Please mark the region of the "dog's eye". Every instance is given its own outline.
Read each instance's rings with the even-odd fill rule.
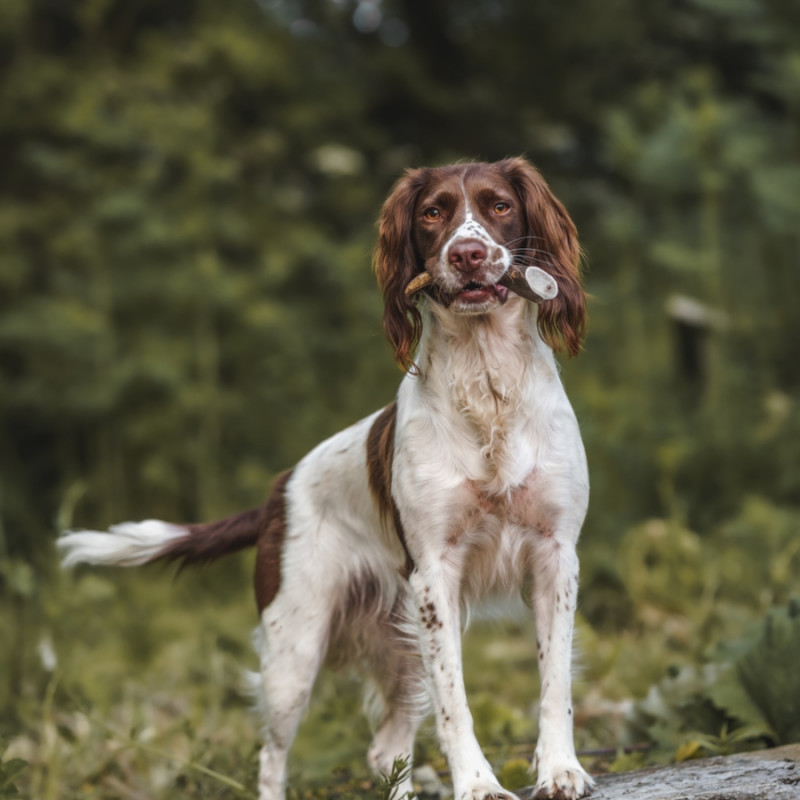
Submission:
[[[496,215],[503,215],[507,213],[511,210],[511,204],[503,201],[499,201],[494,204],[493,209]]]
[[[423,217],[427,220],[432,221],[436,221],[441,218],[441,213],[439,209],[435,207],[428,207],[423,212]]]

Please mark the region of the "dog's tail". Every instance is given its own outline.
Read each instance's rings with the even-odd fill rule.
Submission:
[[[264,507],[241,512],[215,522],[204,524],[177,525],[155,520],[147,520],[140,522],[127,522],[112,526],[107,532],[82,530],[65,532],[56,542],[63,557],[62,566],[68,567],[81,563],[117,566],[137,566],[159,560],[180,561],[181,568],[190,564],[208,562],[245,548],[255,545],[266,522]]]

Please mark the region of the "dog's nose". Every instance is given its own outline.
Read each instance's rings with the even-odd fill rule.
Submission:
[[[476,272],[487,258],[487,251],[485,246],[479,241],[474,239],[461,241],[449,247],[448,256],[449,262],[459,271],[465,273]]]

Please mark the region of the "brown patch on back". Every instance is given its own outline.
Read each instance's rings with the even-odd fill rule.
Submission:
[[[408,576],[414,568],[414,563],[408,550],[399,511],[391,493],[394,446],[397,412],[397,405],[394,401],[382,411],[372,424],[367,439],[367,466],[369,487],[378,504],[381,515],[385,520],[391,519],[395,531],[399,539],[406,557],[404,576]]]
[[[286,531],[286,489],[293,472],[289,470],[281,474],[276,481],[265,507],[261,532],[258,539],[254,581],[257,606],[260,614],[271,603],[280,588],[281,580],[281,560]]]

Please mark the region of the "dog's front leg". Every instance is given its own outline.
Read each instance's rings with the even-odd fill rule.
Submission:
[[[487,800],[492,797],[501,800],[516,800],[514,795],[502,789],[481,751],[474,734],[472,717],[467,704],[461,661],[460,572],[450,565],[439,563],[427,567],[418,565],[409,580],[415,604],[421,650],[431,692],[439,741],[451,769],[455,800]]]
[[[541,536],[538,543],[534,567],[534,588],[533,597],[541,687],[539,714],[539,734],[533,765],[537,770],[536,797],[575,800],[589,793],[594,784],[577,760],[573,739],[573,711],[571,695],[571,658],[578,585],[578,561],[573,538],[552,536]]]

